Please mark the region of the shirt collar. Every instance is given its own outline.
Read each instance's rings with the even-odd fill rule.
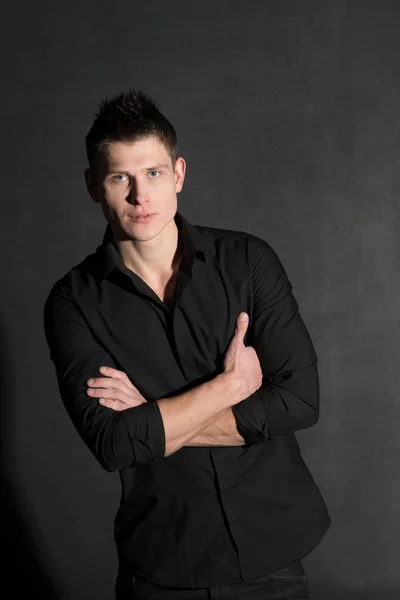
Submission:
[[[204,236],[195,225],[191,224],[178,210],[174,218],[179,231],[179,235],[183,235],[183,241],[185,257],[194,252],[195,256],[205,261],[213,256],[213,246],[210,239]],[[111,226],[107,224],[101,245],[97,249],[96,253],[99,260],[99,266],[101,270],[101,279],[105,278],[112,269],[117,268],[124,271],[126,268],[118,251],[114,243]]]

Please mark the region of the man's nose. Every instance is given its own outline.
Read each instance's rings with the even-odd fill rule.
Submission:
[[[143,202],[147,200],[147,196],[144,183],[139,181],[136,179],[132,179],[129,194],[129,202]]]

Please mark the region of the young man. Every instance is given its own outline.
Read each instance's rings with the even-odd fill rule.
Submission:
[[[101,207],[107,223],[102,244],[54,284],[46,301],[44,315],[45,330],[62,400],[82,439],[106,471],[120,471],[123,495],[115,521],[115,538],[119,559],[116,598],[170,598],[175,600],[221,598],[251,599],[308,598],[307,578],[300,560],[317,546],[331,523],[324,501],[301,455],[294,431],[314,426],[319,417],[319,389],[316,354],[280,260],[267,242],[246,232],[192,225],[177,209],[177,195],[183,187],[186,163],[178,153],[175,129],[146,94],[131,90],[103,103],[86,138],[88,164],[85,175],[88,192]]]

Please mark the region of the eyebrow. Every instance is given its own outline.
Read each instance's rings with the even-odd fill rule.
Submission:
[[[167,168],[167,170],[170,166],[166,163],[160,163],[153,166],[148,167],[144,167],[141,171],[142,172],[148,171],[157,170],[161,168]],[[107,171],[107,175],[114,174],[112,173],[117,173],[129,175],[132,175],[131,171],[126,170],[110,169]]]

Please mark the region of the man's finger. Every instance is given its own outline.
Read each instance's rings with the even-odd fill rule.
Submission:
[[[133,405],[130,402],[126,403],[121,400],[114,398],[107,398],[101,397],[97,399],[101,405],[112,409],[116,411],[121,411],[125,410],[134,406],[138,406],[143,403],[147,402],[144,398],[142,402]]]
[[[132,389],[134,386],[125,372],[109,367],[105,366],[101,366],[99,369],[100,373],[108,377],[119,379],[125,383],[126,385]]]
[[[92,388],[103,388],[107,389],[112,388],[127,393],[131,391],[134,387],[127,384],[122,378],[110,377],[105,377],[91,378],[86,381],[87,385]]]
[[[132,401],[129,395],[121,389],[114,386],[112,387],[88,387],[87,393],[90,397],[95,398],[100,398],[108,400],[112,399],[121,403],[128,406],[132,404]]]
[[[86,381],[87,385],[93,388],[102,388],[109,389],[111,388],[128,391],[128,389],[130,390],[123,380],[112,377],[108,378],[104,377],[99,377],[97,378],[91,378]]]
[[[103,406],[109,408],[110,408],[115,411],[120,411],[124,410],[129,407],[118,400],[115,400],[111,398],[99,398],[99,403]]]

